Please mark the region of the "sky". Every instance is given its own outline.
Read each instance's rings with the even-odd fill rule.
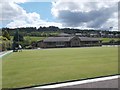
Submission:
[[[82,29],[86,28],[99,29],[109,29],[109,27],[113,27],[112,31],[113,30],[118,30],[118,1],[120,0],[71,0],[73,1],[69,0],[3,0],[5,1],[0,1],[0,8],[2,12],[0,12],[0,27],[7,27],[11,28],[22,27],[35,27],[39,28],[41,26],[47,26],[45,27],[52,26],[56,26],[60,28],[78,28]]]
[[[43,19],[49,21],[53,21],[54,19],[54,18],[51,13],[52,3],[50,2],[28,2],[19,4],[22,8],[23,7],[24,10],[26,10],[26,12],[31,12],[29,13],[35,12],[39,14],[42,20]],[[32,9],[31,7],[32,5]]]

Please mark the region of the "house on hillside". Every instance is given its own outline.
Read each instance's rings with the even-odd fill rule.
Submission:
[[[102,45],[102,41],[100,39],[96,38],[84,37],[71,36],[67,35],[69,36],[61,36],[53,37],[49,37],[41,41],[40,41],[37,43],[38,47],[43,48],[54,48],[69,47],[80,47],[95,46],[101,46]]]

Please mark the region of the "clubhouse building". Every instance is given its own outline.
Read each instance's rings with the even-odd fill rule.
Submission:
[[[97,46],[101,46],[102,44],[102,40],[98,39],[100,38],[85,37],[81,37],[67,34],[63,34],[59,35],[55,37],[49,37],[41,41],[38,41],[37,46],[41,48],[54,48],[69,47],[84,47]]]

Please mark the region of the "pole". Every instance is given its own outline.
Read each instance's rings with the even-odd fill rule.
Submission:
[[[18,44],[17,42],[18,46],[17,48],[19,49],[19,29],[17,29],[18,37]]]
[[[17,29],[18,31],[18,45],[19,43],[19,29]]]

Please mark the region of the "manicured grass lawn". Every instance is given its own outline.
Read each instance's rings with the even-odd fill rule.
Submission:
[[[2,62],[3,60],[3,88],[13,88],[24,87],[28,86],[45,84],[49,83],[65,81],[67,80],[80,79],[107,75],[118,74],[118,48],[116,47],[96,47],[92,48],[69,48],[55,49],[29,50],[25,50],[22,52],[11,53],[11,54],[4,56]]]

